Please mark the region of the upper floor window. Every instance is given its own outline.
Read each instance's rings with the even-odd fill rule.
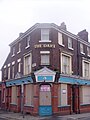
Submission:
[[[44,28],[42,29],[41,30],[41,42],[50,42],[49,37],[49,29],[45,28]]]
[[[58,32],[58,44],[62,45],[63,47],[64,45],[63,40],[62,33]]]
[[[17,72],[21,72],[21,58],[17,60],[18,64],[17,65]]]
[[[8,67],[8,79],[10,79],[10,67]]]
[[[71,61],[71,56],[70,55],[62,54],[61,55],[61,73],[66,74],[71,74],[72,73],[71,68],[72,70]]]
[[[12,50],[12,56],[16,55],[15,54],[15,47],[13,47]]]
[[[83,61],[83,77],[89,77],[90,76],[89,73],[90,67],[90,63],[87,61]]]
[[[18,72],[21,72],[21,64],[22,63],[18,62]]]
[[[31,65],[32,67],[31,62],[32,64],[31,59],[31,54],[30,54],[24,57],[24,75],[30,74],[31,72]]]
[[[12,78],[14,78],[15,72],[14,74],[15,70],[14,71],[15,67],[14,64],[12,67]]]
[[[88,46],[87,49],[87,55],[90,56],[90,48]]]
[[[68,47],[69,49],[73,49],[73,42],[71,38],[69,36],[68,39]]]
[[[16,53],[20,53],[21,51],[21,43],[18,43],[18,52]]]
[[[26,40],[26,48],[30,47],[30,35],[29,35]]]
[[[84,46],[81,42],[80,45],[80,51],[82,54],[86,54],[84,52]]]
[[[7,75],[6,72],[6,68],[4,68],[4,77],[5,79]]]
[[[41,56],[41,65],[50,65],[50,54],[49,53],[51,52],[47,51],[42,51],[40,52]]]

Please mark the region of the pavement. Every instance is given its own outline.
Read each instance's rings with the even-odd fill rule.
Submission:
[[[90,120],[90,113],[77,114],[71,115],[57,116],[49,116],[45,117],[35,116],[31,116],[30,114],[26,114],[22,115],[21,113],[17,113],[11,112],[0,110],[0,120],[88,120],[86,119]]]

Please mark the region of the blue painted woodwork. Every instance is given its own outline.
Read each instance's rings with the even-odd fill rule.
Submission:
[[[81,85],[90,85],[90,80],[80,79],[76,78],[66,77],[61,76],[59,79],[59,82],[64,83],[76,84]]]
[[[39,115],[42,116],[48,116],[52,115],[52,106],[45,106],[41,105],[43,106],[39,106]]]
[[[21,85],[22,83],[25,84],[29,83],[33,83],[33,81],[31,77],[32,76],[27,76],[29,77],[25,77],[21,78],[8,81],[6,81],[6,85],[7,87],[10,86],[17,85]]]
[[[53,76],[38,76],[38,81],[45,81],[43,80],[48,81],[53,81]]]

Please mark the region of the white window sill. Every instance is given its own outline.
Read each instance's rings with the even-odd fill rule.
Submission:
[[[68,48],[68,49],[73,50],[75,50],[73,48],[69,47]]]
[[[22,51],[18,51],[17,54],[18,54]]]
[[[24,104],[24,106],[29,107],[35,107],[32,105],[28,104]]]
[[[81,54],[85,55],[85,53],[81,52]]]
[[[87,56],[90,57],[90,55]]]
[[[14,54],[10,57],[14,57],[16,55]]]
[[[65,45],[63,44],[58,44],[61,46],[65,47]]]
[[[27,49],[31,46],[29,45],[30,46],[26,46],[25,49]]]
[[[9,103],[12,105],[17,105],[17,103]]]
[[[51,40],[41,40],[38,42],[51,42]]]

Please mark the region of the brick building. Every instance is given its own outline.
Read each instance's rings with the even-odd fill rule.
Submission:
[[[41,115],[41,116],[45,115],[60,114],[58,115],[76,113],[89,112],[90,110],[90,91],[89,93],[90,85],[90,44],[88,41],[88,33],[85,29],[77,34],[79,35],[75,35],[66,30],[66,25],[63,23],[59,26],[53,23],[37,23],[29,29],[24,33],[20,33],[18,38],[12,42],[9,46],[10,46],[10,52],[3,66],[2,67],[2,106],[1,104],[2,109],[6,109],[11,111],[20,112],[24,112],[29,113],[33,115]]]

